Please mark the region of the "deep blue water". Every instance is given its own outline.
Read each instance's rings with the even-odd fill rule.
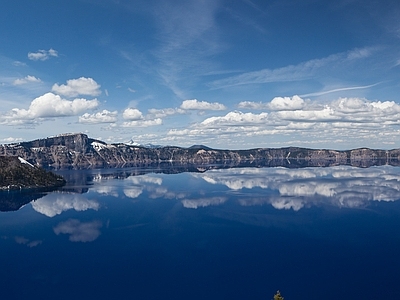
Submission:
[[[280,168],[211,170],[207,172],[168,174],[131,169],[119,170],[65,171],[60,173],[70,182],[63,191],[49,193],[15,211],[0,212],[0,283],[1,299],[259,299],[270,300],[278,289],[286,300],[333,299],[400,299],[400,168],[387,166],[362,169],[348,167],[289,169]]]

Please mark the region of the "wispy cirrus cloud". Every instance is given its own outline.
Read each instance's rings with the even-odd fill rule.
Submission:
[[[178,98],[182,99],[187,98],[187,88],[196,83],[200,75],[215,70],[214,65],[209,58],[213,55],[220,52],[223,45],[220,40],[218,27],[216,21],[217,12],[220,6],[220,1],[207,0],[205,1],[180,1],[172,3],[162,2],[152,13],[157,25],[159,39],[160,43],[153,52],[159,63],[156,72],[163,84],[173,92]]]
[[[367,89],[376,86],[380,84],[380,82],[378,83],[362,86],[358,86],[344,87],[333,89],[328,90],[324,91],[311,93],[300,95],[300,97],[305,97],[320,96],[333,93],[345,91],[350,91],[354,90]]]
[[[27,66],[27,64],[23,62],[19,61],[14,61],[13,64],[14,66],[19,67],[23,67]]]
[[[372,55],[378,48],[368,47],[367,48],[357,49],[350,51],[331,55],[327,57],[318,59],[314,59],[294,65],[291,65],[274,69],[264,69],[256,71],[247,72],[239,75],[213,81],[208,85],[213,89],[217,89],[231,87],[240,85],[255,84],[278,82],[301,81],[313,78],[320,72],[334,66],[344,66],[353,61],[365,59]]]

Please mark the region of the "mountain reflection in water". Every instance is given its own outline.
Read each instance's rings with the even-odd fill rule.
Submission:
[[[254,299],[271,299],[278,288],[286,299],[339,299],[343,296],[356,299],[400,298],[397,280],[400,276],[400,233],[400,168],[389,166],[358,168],[347,166],[324,168],[315,167],[296,169],[278,168],[243,168],[199,170],[181,173],[176,170],[158,170],[118,169],[74,171],[59,171],[67,180],[67,186],[54,192],[23,195],[9,194],[4,202],[0,197],[0,208],[19,211],[0,213],[0,247],[4,250],[0,259],[0,287],[5,299]]]

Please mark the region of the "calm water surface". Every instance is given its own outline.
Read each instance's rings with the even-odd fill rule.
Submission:
[[[66,171],[61,173],[70,181],[63,191],[48,193],[14,211],[0,212],[0,279],[1,299],[271,299],[278,288],[286,300],[333,299],[400,299],[400,168],[386,166],[363,169],[347,167],[292,169],[276,168],[253,168],[214,170],[203,172],[168,174],[136,170]],[[12,195],[13,199],[25,199],[26,195]]]

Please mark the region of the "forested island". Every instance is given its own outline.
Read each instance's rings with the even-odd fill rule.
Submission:
[[[0,191],[20,190],[31,189],[45,189],[61,187],[65,184],[65,180],[60,176],[33,165],[20,157],[12,156],[0,156]]]

